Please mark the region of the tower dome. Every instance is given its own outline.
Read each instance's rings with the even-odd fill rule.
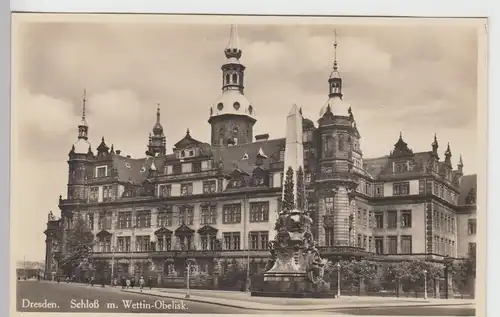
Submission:
[[[349,116],[349,112],[350,104],[346,102],[342,99],[337,97],[330,97],[328,100],[321,109],[320,113],[320,117],[322,117],[327,111],[329,107],[333,115],[340,116]]]

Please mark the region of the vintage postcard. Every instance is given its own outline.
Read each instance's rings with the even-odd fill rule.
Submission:
[[[474,316],[484,307],[486,102],[487,34],[485,19],[411,19],[218,16],[13,14],[12,117],[12,206],[11,215],[12,311],[44,313],[127,313],[278,314]]]

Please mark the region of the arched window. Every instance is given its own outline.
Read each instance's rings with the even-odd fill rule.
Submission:
[[[225,83],[226,85],[230,83],[230,75],[228,74],[226,74],[225,79]]]
[[[344,149],[344,136],[343,134],[339,134],[338,143],[338,147],[339,151],[343,151]]]
[[[232,82],[236,84],[238,81],[238,75],[235,73],[233,73],[232,76]]]

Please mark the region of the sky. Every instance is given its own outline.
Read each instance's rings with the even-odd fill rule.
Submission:
[[[188,127],[194,139],[210,141],[209,107],[220,96],[222,79],[220,67],[225,61],[223,51],[229,39],[229,25],[152,23],[104,23],[102,19],[100,23],[46,23],[21,23],[16,30],[18,49],[15,54],[17,81],[13,83],[17,120],[16,161],[18,168],[12,176],[22,181],[22,186],[12,190],[30,194],[28,199],[18,199],[13,214],[28,230],[13,230],[13,238],[17,240],[16,257],[20,259],[43,260],[45,251],[44,232],[49,209],[59,216],[58,195],[66,196],[67,172],[67,155],[77,138],[77,126],[80,120],[83,90],[87,90],[87,121],[89,125],[89,140],[94,151],[103,136],[108,144],[133,157],[143,157],[151,130],[156,120],[156,103],[161,105],[161,118],[170,152],[175,143],[183,137]],[[293,104],[302,107],[304,116],[316,122],[321,108],[328,99],[328,78],[333,66],[333,28],[337,33],[339,70],[343,79],[344,100],[350,104],[361,136],[361,147],[366,158],[388,155],[401,133],[413,152],[430,151],[435,132],[439,142],[439,153],[443,156],[449,141],[454,167],[462,153],[465,174],[477,173],[481,159],[477,153],[477,88],[478,40],[476,27],[458,24],[445,26],[432,24],[377,26],[350,23],[314,25],[249,24],[239,25],[239,43],[243,53],[241,61],[247,68],[245,74],[245,95],[251,100],[257,119],[253,134],[269,133],[271,138],[284,138],[286,117]]]

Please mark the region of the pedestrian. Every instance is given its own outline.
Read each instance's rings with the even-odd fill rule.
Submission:
[[[131,279],[131,288],[133,289],[135,285],[135,279],[133,276]]]
[[[143,276],[141,276],[139,280],[140,292],[142,293],[144,287],[145,281]]]
[[[101,278],[101,287],[103,287],[104,289],[105,285],[106,278],[104,276],[102,277]]]
[[[122,289],[125,289],[127,286],[126,280],[124,276],[123,277],[122,275],[121,280]]]
[[[147,283],[148,286],[151,291],[152,288],[152,284],[153,282],[151,277],[149,277]]]
[[[115,277],[113,280],[113,287],[118,285],[118,279]]]
[[[90,283],[93,288],[94,285],[94,279],[93,275],[90,279]]]
[[[129,287],[130,289],[131,283],[131,282],[130,278],[127,278],[126,283],[127,290]]]

